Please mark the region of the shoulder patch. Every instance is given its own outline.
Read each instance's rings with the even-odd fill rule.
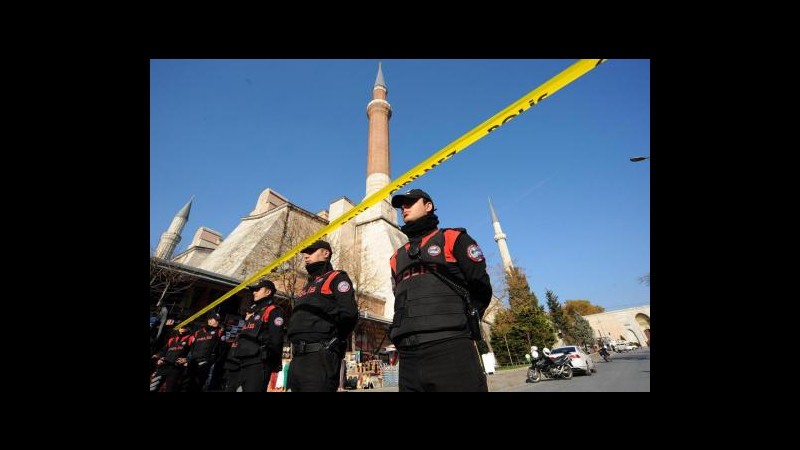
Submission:
[[[284,322],[283,318],[280,315],[273,320],[274,325],[277,326],[282,326]]]
[[[346,281],[340,281],[337,286],[337,290],[342,293],[347,292],[350,290],[350,285],[351,284]]]
[[[468,247],[467,251],[467,255],[472,261],[476,262],[480,262],[484,260],[484,256],[480,248],[477,244],[473,244]]]

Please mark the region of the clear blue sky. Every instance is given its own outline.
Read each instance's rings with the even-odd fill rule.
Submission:
[[[434,199],[442,227],[465,227],[482,247],[495,280],[500,260],[488,209],[488,197],[492,198],[515,265],[524,269],[533,291],[543,303],[546,289],[552,289],[562,302],[581,298],[611,310],[650,303],[650,288],[640,283],[638,278],[650,272],[650,161],[631,163],[629,157],[650,154],[650,60],[610,60],[583,76],[409,185],[427,191]],[[194,195],[192,211],[176,253],[185,250],[198,227],[206,226],[228,236],[255,205],[260,192],[269,187],[313,214],[328,207],[330,202],[344,196],[357,203],[365,197],[367,130],[366,108],[377,73],[377,60],[150,60],[150,252],[181,207]],[[383,71],[393,112],[390,122],[391,175],[394,179],[572,64],[577,60],[435,60],[383,59]]]

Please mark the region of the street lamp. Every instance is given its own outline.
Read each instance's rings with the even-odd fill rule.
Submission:
[[[649,160],[650,158],[650,156],[637,156],[635,157],[631,157],[630,160],[632,162],[639,162],[645,160]]]

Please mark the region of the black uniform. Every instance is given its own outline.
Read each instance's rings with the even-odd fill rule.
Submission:
[[[312,391],[319,392],[335,392],[339,386],[340,366],[347,344],[347,339],[355,327],[358,319],[358,313],[351,280],[345,271],[335,271],[328,261],[308,265],[309,275],[308,282],[295,302],[290,323],[288,327],[288,338],[292,345],[292,359],[289,371],[288,388],[294,392]]]
[[[224,334],[223,330],[219,327],[213,327],[205,325],[193,334],[194,339],[189,357],[188,375],[190,391],[206,391],[211,381],[209,376],[213,367],[217,362],[223,352],[224,343],[221,339]]]
[[[471,302],[482,316],[491,299],[492,290],[484,256],[477,243],[463,228],[447,229],[436,229],[439,220],[431,212],[416,227],[403,227],[410,241],[395,252],[390,261],[395,289],[395,312],[389,336],[398,349],[400,360],[399,391],[487,391],[486,378],[475,343],[470,337],[464,299],[457,291],[468,291]],[[436,272],[450,282],[444,281],[431,272]]]
[[[230,349],[226,362],[227,376],[227,391],[234,393],[241,384],[243,392],[266,392],[270,377],[273,372],[280,372],[282,365],[283,339],[285,331],[283,310],[273,303],[273,298],[269,297],[253,303],[248,310],[254,312],[245,322],[245,326],[237,336]]]
[[[164,362],[158,367],[153,375],[150,388],[151,391],[168,392],[173,392],[179,390],[186,372],[186,364],[179,363],[178,359],[183,358],[187,358],[190,347],[194,341],[194,336],[187,331],[185,334],[176,334],[169,339],[164,347],[158,354],[159,359]]]

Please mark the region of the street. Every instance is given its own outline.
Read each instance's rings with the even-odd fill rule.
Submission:
[[[612,362],[605,362],[601,359],[596,364],[596,372],[590,376],[582,375],[575,375],[571,380],[557,379],[544,379],[537,383],[521,383],[494,390],[492,392],[650,392],[650,348],[646,348],[623,353],[612,353]]]

